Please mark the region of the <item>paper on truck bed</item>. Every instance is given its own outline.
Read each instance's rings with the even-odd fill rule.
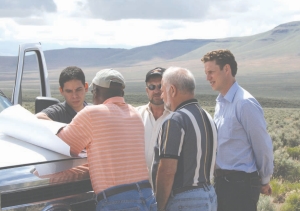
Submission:
[[[53,121],[43,120],[37,119],[35,115],[19,105],[15,105],[5,109],[5,110],[0,113],[0,147],[1,151],[0,156],[0,169],[12,166],[18,166],[32,164],[44,163],[52,161],[65,160],[71,160],[70,162],[62,162],[60,167],[56,163],[54,168],[52,164],[48,165],[45,172],[39,172],[41,175],[44,174],[54,173],[63,170],[72,166],[71,161],[75,165],[79,165],[82,163],[86,163],[86,159],[80,159],[83,161],[74,160],[73,162],[70,153],[70,146],[56,136],[57,131],[66,124]],[[86,156],[83,153],[82,157]],[[51,166],[53,167],[51,171]]]

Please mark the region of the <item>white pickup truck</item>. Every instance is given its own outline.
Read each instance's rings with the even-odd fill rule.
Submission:
[[[4,135],[0,133],[0,146],[1,151],[5,151],[9,150],[10,157],[3,157],[0,151],[0,210],[27,211],[60,211],[83,210],[83,211],[94,210],[94,203],[93,199],[94,195],[89,178],[64,180],[63,182],[54,182],[47,178],[41,178],[33,174],[34,167],[40,164],[48,163],[54,165],[67,160],[71,160],[76,158],[61,159],[49,158],[45,159],[42,152],[40,158],[31,158],[30,150],[35,153],[34,149],[26,149],[23,154],[16,154],[14,147],[19,148],[18,142],[10,143],[1,139]],[[18,104],[22,104],[22,78],[25,56],[26,53],[35,54],[38,65],[38,71],[40,75],[40,96],[36,96],[35,107],[35,114],[50,105],[59,101],[51,97],[47,68],[42,48],[40,43],[27,44],[20,45],[19,52],[18,64],[13,92],[10,100],[0,91],[0,112],[10,106]],[[11,144],[9,149],[4,148],[5,144]],[[14,162],[4,162],[12,159],[14,159]],[[22,159],[26,157],[27,159]]]

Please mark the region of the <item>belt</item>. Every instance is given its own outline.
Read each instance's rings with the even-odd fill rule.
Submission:
[[[243,175],[241,174],[248,176],[258,176],[258,172],[256,171],[251,173],[247,173],[243,171],[229,170],[219,169],[215,169],[214,176],[217,177],[221,177],[231,174],[238,174]]]
[[[106,190],[103,191],[98,194],[97,195],[97,202],[104,199],[104,194],[107,198],[108,197],[121,193],[132,190],[138,190],[137,184],[140,188],[141,189],[148,188],[152,188],[150,183],[148,182],[144,183],[140,183],[134,184],[123,185],[119,187],[116,187]]]
[[[179,188],[173,190],[173,195],[175,195],[186,191],[200,188],[204,188],[210,186],[210,182],[206,182],[208,183],[202,183],[197,185],[199,186],[186,186]]]

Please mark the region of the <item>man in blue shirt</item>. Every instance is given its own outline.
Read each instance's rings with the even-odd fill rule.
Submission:
[[[218,211],[250,211],[257,210],[257,204],[260,193],[271,195],[271,188],[269,184],[270,178],[273,172],[273,150],[272,141],[267,131],[266,124],[263,111],[261,106],[255,98],[248,92],[238,85],[235,79],[237,71],[237,64],[233,55],[229,50],[215,50],[204,55],[202,59],[205,69],[205,73],[212,89],[219,92],[216,102],[214,120],[218,130],[218,140],[215,175],[215,185],[218,201]]]

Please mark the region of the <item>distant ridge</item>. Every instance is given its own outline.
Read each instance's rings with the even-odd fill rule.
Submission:
[[[131,49],[103,48],[69,48],[57,50],[48,50],[44,52],[47,64],[49,70],[54,69],[60,69],[70,65],[76,65],[82,67],[126,67],[133,65],[155,61],[166,62],[177,62],[188,61],[198,59],[207,52],[215,49],[226,48],[230,49],[236,56],[239,61],[259,60],[268,59],[275,59],[288,57],[293,59],[300,56],[300,20],[279,25],[270,31],[251,36],[241,37],[232,37],[220,39],[198,39],[176,40],[163,41],[152,45],[138,47]],[[17,57],[0,56],[0,72],[9,71],[14,71],[16,67]]]
[[[118,55],[127,50],[125,49],[103,48],[66,48],[68,49],[54,50],[49,50],[44,52],[48,68],[51,69],[59,68],[73,65],[74,66],[84,67],[91,66],[99,66],[100,63],[110,58],[111,57]]]
[[[212,40],[206,45],[186,54],[176,58],[175,60],[189,60],[199,58],[200,55],[204,55],[205,53],[214,49],[230,49],[239,60],[250,60],[258,58],[262,59],[266,58],[282,56],[299,56],[300,50],[300,21],[296,21],[280,25],[269,31],[255,35],[251,36],[241,37],[235,37]]]

